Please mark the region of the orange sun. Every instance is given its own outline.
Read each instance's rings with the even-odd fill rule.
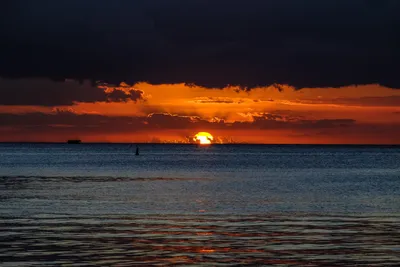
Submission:
[[[210,133],[206,132],[200,132],[196,134],[193,139],[197,142],[202,145],[206,145],[211,144],[213,140],[213,136]]]

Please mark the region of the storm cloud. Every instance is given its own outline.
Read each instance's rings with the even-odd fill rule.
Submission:
[[[0,14],[2,19],[0,51],[0,77],[48,77],[54,79],[82,79],[101,80],[113,83],[124,81],[131,83],[146,81],[153,84],[170,83],[187,83],[213,88],[221,88],[229,85],[247,88],[277,84],[287,84],[297,88],[310,87],[336,87],[357,84],[379,84],[392,88],[400,88],[400,77],[398,73],[400,58],[400,16],[400,2],[396,0],[310,0],[306,1],[290,0],[259,1],[255,0],[224,0],[214,1],[200,0],[86,1],[41,1],[16,0],[2,3]]]
[[[144,93],[143,91],[125,87],[118,87],[106,85],[99,85],[93,84],[89,81],[85,81],[81,83],[71,80],[61,82],[57,82],[47,79],[0,79],[0,105],[26,105],[49,106],[61,106],[72,105],[79,102],[93,103],[96,102],[123,102],[144,100]]]

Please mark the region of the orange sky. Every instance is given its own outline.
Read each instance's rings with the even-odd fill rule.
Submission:
[[[161,85],[153,85],[145,83],[140,83],[133,86],[123,84],[119,89],[128,91],[132,88],[143,91],[143,100],[135,102],[105,102],[85,103],[79,102],[69,106],[0,106],[0,115],[18,114],[18,116],[4,121],[0,127],[2,141],[57,141],[62,142],[70,138],[79,138],[86,142],[186,142],[198,131],[207,131],[214,135],[215,141],[220,143],[235,142],[258,143],[377,143],[400,143],[400,91],[375,85],[356,86],[341,88],[304,88],[298,91],[288,86],[281,86],[282,90],[275,87],[257,88],[247,92],[236,88],[214,89],[187,86],[183,84]],[[36,122],[38,116],[54,119],[60,114],[76,117],[79,124],[75,125],[74,117],[65,121],[64,117],[46,124],[46,118]],[[104,85],[103,89],[112,91],[115,87]],[[138,118],[134,123],[129,122],[129,118]],[[82,118],[87,118],[90,122],[85,122]],[[36,119],[31,118],[35,113]],[[102,121],[104,117],[108,122]]]

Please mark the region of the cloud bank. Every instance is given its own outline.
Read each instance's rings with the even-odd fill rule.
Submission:
[[[72,105],[79,102],[93,103],[96,102],[119,102],[138,101],[145,100],[143,91],[134,89],[125,84],[117,87],[103,84],[101,85],[93,84],[87,80],[82,83],[71,80],[60,82],[55,82],[48,79],[0,79],[0,90],[1,96],[0,101],[0,105],[25,105],[48,106],[63,106]]]
[[[400,88],[400,77],[398,73],[400,58],[400,16],[400,2],[396,0],[310,0],[306,1],[290,0],[252,1],[246,0],[223,0],[215,1],[201,0],[91,1],[43,1],[15,0],[2,5],[0,16],[2,20],[0,51],[0,75],[4,77],[37,77],[102,80],[113,83],[123,81],[131,83],[146,81],[154,84],[191,83],[210,88],[220,88],[231,85],[247,88],[277,84],[288,84],[297,88],[310,87],[336,87],[357,84],[379,84],[392,88]]]
[[[0,113],[0,130],[2,134],[0,141],[38,141],[49,140],[62,142],[75,136],[87,140],[92,140],[97,136],[103,141],[113,136],[124,136],[124,140],[130,140],[128,136],[148,136],[144,140],[156,142],[164,137],[166,132],[171,132],[182,137],[177,141],[190,142],[195,132],[207,130],[213,133],[222,133],[220,140],[224,142],[231,142],[228,137],[237,133],[244,132],[266,136],[258,140],[266,143],[273,142],[270,135],[288,137],[295,137],[297,142],[304,137],[306,143],[319,143],[322,137],[325,143],[327,139],[332,143],[380,143],[397,144],[400,133],[400,126],[398,122],[390,124],[368,123],[360,123],[353,119],[308,119],[301,116],[289,115],[282,113],[261,113],[247,114],[252,120],[244,121],[227,122],[223,119],[216,118],[209,120],[196,116],[185,116],[166,113],[154,113],[147,116],[108,116],[97,114],[79,114],[70,109],[56,109],[51,113],[34,112],[22,114]],[[122,140],[118,138],[113,140]]]

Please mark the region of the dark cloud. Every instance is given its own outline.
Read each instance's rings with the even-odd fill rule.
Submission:
[[[63,134],[85,134],[90,133],[94,134],[101,133],[122,133],[140,131],[144,123],[143,117],[135,117],[117,116],[111,117],[103,115],[93,114],[77,114],[69,110],[56,110],[52,113],[41,113],[39,112],[23,114],[0,114],[0,124],[4,127],[12,127],[18,132],[24,133],[28,135],[38,133],[44,133],[52,135]]]
[[[353,140],[352,142],[397,143],[400,132],[400,123],[387,124],[359,123],[351,119],[334,119],[308,120],[301,117],[297,117],[280,114],[254,114],[253,121],[228,123],[220,119],[206,120],[196,116],[182,116],[165,113],[153,114],[141,117],[117,116],[109,116],[93,114],[77,114],[70,110],[62,110],[58,109],[51,113],[37,113],[18,114],[4,113],[0,114],[0,141],[12,140],[37,141],[55,140],[62,141],[71,138],[91,138],[95,136],[104,136],[125,134],[144,133],[155,136],[163,134],[162,130],[173,130],[182,134],[182,130],[188,134],[197,132],[206,129],[212,132],[223,130],[249,130],[262,130],[267,135],[269,130],[282,130],[290,136],[316,137],[321,136],[330,136],[334,138],[338,138],[342,141]],[[187,140],[192,140],[189,135]]]
[[[400,16],[400,0],[310,0],[306,1],[290,0],[259,1],[255,0],[188,0],[84,1],[44,1],[14,0],[2,4],[0,16],[2,21],[0,51],[0,75],[14,77],[36,76],[41,77],[104,80],[110,82],[128,82],[147,81],[151,83],[192,83],[208,87],[223,87],[228,84],[249,87],[262,85],[287,84],[297,87],[333,87],[357,84],[377,83],[393,88],[400,88],[400,79],[398,73],[400,58]]]
[[[356,121],[352,119],[323,119],[314,121],[306,120],[300,121],[300,124],[302,128],[315,128],[319,129],[334,128],[339,128],[348,127],[353,125],[357,122]]]
[[[1,96],[0,101],[0,105],[26,105],[51,106],[72,105],[77,102],[123,102],[144,100],[144,91],[121,87],[98,86],[87,81],[80,83],[76,81],[70,80],[59,82],[52,81],[48,79],[0,79],[0,90]]]
[[[306,119],[301,116],[294,116],[281,114],[261,113],[251,115],[254,121],[250,122],[237,122],[233,123],[233,127],[238,129],[249,128],[253,128],[265,130],[280,129],[291,129],[295,130],[314,129],[340,128],[354,125],[356,121],[352,119],[324,119],[314,120]]]
[[[166,113],[154,113],[147,116],[110,116],[95,114],[80,114],[76,113],[71,109],[66,110],[60,109],[56,109],[51,113],[40,113],[40,112],[21,114],[16,114],[6,113],[0,114],[0,125],[10,127],[15,127],[32,128],[47,126],[58,128],[75,128],[75,130],[86,130],[90,129],[96,132],[129,132],[151,130],[186,129],[262,129],[266,130],[287,129],[306,129],[310,128],[321,129],[336,127],[345,127],[356,123],[351,119],[337,119],[307,120],[300,117],[295,117],[283,115],[262,113],[253,115],[253,121],[249,122],[242,122],[226,123],[225,120],[216,118],[209,120],[204,119],[197,116],[185,116]]]
[[[131,100],[135,102],[139,100],[143,100],[143,92],[144,91],[131,89],[126,92],[121,90],[116,89],[109,93],[107,94],[106,92],[108,102],[126,102],[129,100]]]

